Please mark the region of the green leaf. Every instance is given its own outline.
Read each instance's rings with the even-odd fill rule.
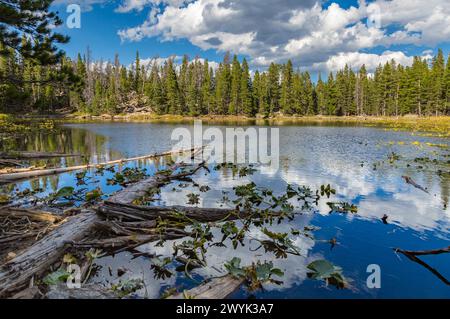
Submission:
[[[61,268],[56,271],[49,274],[43,279],[43,282],[47,285],[55,285],[61,282],[65,282],[70,275],[70,274],[66,269],[62,268]]]
[[[98,199],[102,196],[102,193],[100,189],[95,189],[90,192],[86,193],[86,197],[85,200],[89,202],[90,201],[94,201]]]
[[[8,204],[10,202],[10,198],[9,195],[5,194],[0,194],[0,204]]]
[[[237,257],[234,257],[232,260],[226,263],[225,263],[224,267],[226,268],[230,275],[237,278],[242,277],[246,276],[244,275],[246,274],[244,269],[240,267],[241,259]]]
[[[271,270],[271,274],[281,277],[284,276],[284,272],[280,269],[278,268],[274,268]]]
[[[58,190],[54,196],[56,198],[66,197],[70,197],[73,196],[74,192],[74,187],[68,186],[67,186]]]
[[[326,281],[327,283],[335,286],[338,288],[345,288],[347,282],[342,273],[342,268],[334,265],[326,260],[315,260],[306,267],[312,271],[308,273],[308,277],[313,279],[322,280]]]

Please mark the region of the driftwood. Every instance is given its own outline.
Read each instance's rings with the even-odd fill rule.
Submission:
[[[63,218],[46,212],[36,210],[12,208],[10,207],[2,207],[0,210],[0,263],[6,257],[12,258],[21,250],[29,246],[59,225]]]
[[[37,170],[42,170],[48,168],[44,165],[45,166],[34,166],[33,164],[33,166],[17,168],[6,168],[0,169],[0,174],[9,174],[16,173],[27,172]]]
[[[178,150],[166,152],[158,154],[153,154],[130,158],[122,159],[115,160],[102,163],[94,164],[88,164],[66,167],[62,167],[41,169],[37,169],[33,168],[29,170],[24,170],[13,173],[9,173],[0,175],[0,183],[8,183],[17,181],[41,176],[54,175],[78,170],[87,169],[111,165],[140,160],[167,156],[179,154],[189,152],[196,153],[203,148],[194,148],[189,150]]]
[[[435,255],[436,255],[444,253],[449,253],[450,251],[450,246],[444,248],[440,249],[427,250],[423,251],[418,251],[404,250],[397,248],[393,249],[396,253],[400,253],[404,255],[409,259],[412,261],[417,263],[425,268],[442,281],[445,285],[450,285],[450,281],[446,278],[437,270],[429,265],[425,262],[416,256]]]
[[[68,154],[56,152],[39,152],[16,151],[12,152],[0,152],[0,159],[42,159],[46,158],[65,157],[79,157],[82,155],[80,154]]]
[[[70,289],[65,285],[61,284],[51,288],[44,297],[50,299],[119,299],[118,295],[112,291],[108,290],[101,286],[92,284],[93,285],[84,285],[80,288],[74,289]]]
[[[131,203],[136,200],[146,196],[149,190],[156,187],[159,187],[169,182],[169,181],[187,177],[193,175],[200,169],[204,166],[204,162],[199,164],[192,170],[173,175],[157,174],[132,185],[115,194],[109,198],[109,201],[122,204],[127,204]],[[180,167],[186,166],[182,163],[173,166],[171,170],[172,172],[176,170]]]
[[[190,219],[200,222],[215,222],[223,220],[232,220],[247,217],[248,214],[236,211],[232,209],[212,208],[189,207],[183,206],[140,206],[107,201],[105,201],[102,205],[97,208],[98,212],[108,217],[115,217],[125,221],[151,221],[160,217],[164,219],[179,219],[179,217],[174,217],[173,213],[181,214]]]
[[[244,279],[237,279],[227,274],[226,276],[214,278],[206,281],[200,285],[189,290],[168,297],[167,299],[183,299],[187,298],[192,299],[225,299],[237,290],[244,283]],[[78,289],[70,289],[65,285],[60,284],[51,288],[44,298],[53,299],[119,299],[118,295],[102,286],[95,284],[82,285],[82,287]]]
[[[10,159],[1,159],[0,157],[0,165],[11,166],[22,167],[24,166],[21,161]]]
[[[147,243],[156,241],[161,240],[166,240],[177,239],[189,236],[189,233],[181,231],[175,232],[166,232],[163,234],[156,234],[156,233],[149,235],[138,235],[123,236],[105,239],[96,240],[90,241],[89,240],[70,244],[75,248],[86,248],[88,249],[93,248],[112,249],[114,254],[127,250],[132,249]]]
[[[97,214],[92,211],[86,211],[78,215],[68,218],[62,225],[55,229],[23,252],[2,266],[0,273],[0,297],[8,293],[24,288],[31,277],[40,275],[44,272],[63,255],[67,241],[76,242],[81,240],[87,236],[98,218]]]
[[[35,286],[31,286],[33,287],[29,287],[17,293],[10,298],[13,299],[39,299],[41,296],[42,295],[39,289],[39,287]]]
[[[203,283],[198,286],[193,288],[169,297],[166,299],[183,299],[187,298],[200,299],[225,299],[234,292],[244,283],[244,278],[240,279],[235,278],[230,275],[226,275],[226,276],[215,278]]]
[[[8,207],[0,207],[0,218],[4,218],[8,217],[13,218],[19,218],[26,217],[30,220],[40,222],[40,221],[44,222],[48,222],[55,223],[61,221],[62,217],[46,212],[37,210]]]
[[[94,229],[97,223],[102,221],[99,215],[94,211],[86,210],[77,215],[70,217],[62,224],[26,250],[5,264],[0,271],[0,297],[21,289],[25,287],[30,278],[43,274],[48,268],[62,257],[68,243],[77,243],[88,237]],[[188,172],[172,175],[168,175],[156,174],[129,187],[137,190],[133,192],[126,191],[126,196],[122,197],[116,197],[123,201],[128,200],[131,202],[141,196],[145,186],[156,184],[159,185],[163,182],[168,182],[172,179],[181,176],[187,176],[196,172],[204,164],[200,164],[194,169]],[[119,192],[116,195],[128,190],[127,188]]]
[[[444,248],[438,249],[429,250],[419,251],[404,250],[397,248],[395,248],[395,251],[398,252],[405,254],[417,256],[428,255],[435,255],[445,253],[449,253],[450,251],[450,246]]]

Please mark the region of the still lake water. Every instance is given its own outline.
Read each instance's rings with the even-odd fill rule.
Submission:
[[[358,214],[330,214],[325,200],[321,201],[316,213],[299,215],[293,221],[270,227],[276,231],[289,233],[292,228],[302,229],[306,224],[318,227],[314,233],[315,241],[302,236],[293,236],[294,243],[301,250],[301,256],[290,256],[286,259],[276,259],[272,253],[265,254],[263,250],[249,251],[256,246],[247,240],[245,247],[232,248],[212,247],[206,252],[207,267],[193,271],[193,279],[188,278],[183,272],[177,272],[170,278],[163,280],[154,279],[149,259],[144,257],[133,259],[129,252],[97,261],[102,266],[92,280],[108,286],[118,280],[114,275],[119,267],[128,270],[122,278],[144,278],[147,287],[138,292],[142,296],[157,299],[166,288],[176,286],[180,290],[194,287],[203,279],[224,274],[223,264],[236,256],[242,259],[241,265],[248,265],[257,260],[270,261],[285,272],[282,285],[267,284],[264,291],[250,294],[242,288],[231,297],[240,298],[256,297],[261,298],[450,298],[450,286],[424,267],[393,251],[395,247],[410,250],[422,250],[442,248],[450,245],[450,209],[448,203],[450,195],[450,140],[416,136],[406,132],[390,131],[378,128],[346,126],[280,126],[280,158],[279,169],[275,171],[264,167],[254,174],[243,178],[234,177],[228,172],[212,170],[211,174],[198,173],[193,179],[199,184],[210,186],[210,191],[202,193],[191,186],[173,189],[180,181],[164,187],[156,205],[186,205],[188,193],[195,192],[201,194],[200,207],[220,207],[219,199],[223,196],[222,191],[231,191],[234,186],[245,184],[251,181],[279,192],[285,191],[287,184],[310,186],[314,189],[329,183],[337,191],[332,201],[347,201],[358,206]],[[97,162],[146,154],[168,150],[175,144],[170,138],[174,127],[192,128],[187,124],[133,123],[87,123],[64,125],[59,133],[34,136],[18,142],[18,148],[25,150],[77,152],[85,154],[88,161]],[[326,259],[343,269],[343,273],[351,282],[351,289],[338,290],[319,281],[308,279],[306,265],[317,259]],[[44,196],[64,186],[77,187],[74,172],[16,184],[18,190],[40,187],[45,189],[36,196]],[[423,256],[424,261],[450,281],[450,254]],[[78,186],[92,189],[100,185],[105,196],[122,188],[106,184],[107,172],[103,178],[90,172],[87,185]],[[366,284],[367,268],[371,263],[381,266],[381,289],[369,289]],[[163,256],[171,256],[173,243],[169,241],[161,248],[150,243],[139,249]],[[165,165],[163,161],[125,164],[144,166],[151,173]],[[410,176],[415,182],[428,189],[429,194],[404,182],[402,175]],[[53,164],[71,165],[80,163],[81,159],[74,158]],[[255,228],[250,231],[251,237],[260,238],[264,236]],[[332,249],[327,241],[336,237],[338,244]],[[387,159],[393,152],[401,157],[392,162]],[[388,223],[384,224],[381,219],[384,214],[388,215]],[[2,190],[15,192],[10,185]]]

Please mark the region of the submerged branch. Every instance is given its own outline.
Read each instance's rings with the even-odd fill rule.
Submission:
[[[414,251],[404,250],[397,248],[393,249],[397,253],[401,253],[406,256],[406,257],[412,261],[417,263],[425,268],[442,281],[445,285],[450,285],[450,281],[447,279],[438,271],[416,256],[435,255],[445,253],[449,253],[450,251],[450,246],[440,249],[429,250],[423,251]]]
[[[89,164],[67,167],[63,167],[46,169],[42,169],[32,168],[28,171],[21,171],[13,173],[0,175],[0,183],[8,183],[40,176],[54,175],[58,174],[77,170],[86,169],[105,166],[110,165],[118,164],[126,162],[142,160],[145,159],[161,157],[179,154],[189,152],[195,153],[200,149],[194,148],[189,150],[180,150],[172,151],[156,154],[151,154],[137,157],[122,159],[115,160],[97,164]]]

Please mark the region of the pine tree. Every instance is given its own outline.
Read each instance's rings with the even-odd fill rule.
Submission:
[[[432,64],[431,77],[432,78],[430,82],[431,86],[430,91],[430,98],[429,98],[431,105],[430,109],[436,115],[445,112],[444,93],[445,60],[444,59],[443,51],[439,48],[437,56],[433,60]]]
[[[180,94],[177,80],[177,76],[174,68],[173,59],[169,59],[165,64],[165,83],[164,81],[166,95],[166,99],[168,107],[168,112],[172,114],[182,114],[182,111],[180,101]]]
[[[267,73],[263,73],[260,78],[259,99],[259,113],[265,118],[269,117],[271,113],[270,101],[271,99],[270,94],[270,90],[269,77]]]
[[[256,70],[254,75],[253,82],[252,99],[253,97],[254,108],[255,112],[259,113],[261,110],[261,106],[260,108],[261,103],[260,98],[261,100],[261,80],[260,71]]]
[[[232,64],[231,77],[231,81],[230,102],[228,112],[228,114],[232,115],[236,115],[240,113],[240,100],[241,78],[241,67],[236,55],[234,55]]]
[[[152,64],[149,80],[146,84],[145,94],[149,99],[150,105],[153,110],[159,114],[163,114],[169,112],[166,108],[166,103],[163,92],[161,80],[159,72],[159,67],[155,60]]]
[[[445,113],[448,115],[450,115],[450,53],[447,60],[446,70],[445,72],[444,83],[443,88],[444,86],[444,93],[445,109]]]
[[[279,73],[279,66],[274,63],[271,63],[269,67],[267,78],[268,94],[269,114],[273,114],[279,111],[279,107],[280,89],[279,82],[280,78]]]
[[[243,114],[247,116],[254,116],[256,112],[254,105],[252,91],[251,81],[248,63],[245,58],[243,59],[241,76],[240,93],[241,109]]]
[[[182,61],[178,79],[180,80],[178,82],[180,102],[183,106],[186,102],[186,101],[189,89],[189,57],[186,55],[184,55]]]
[[[32,1],[10,0],[2,0],[0,4],[1,19],[0,40],[3,49],[0,51],[0,55],[6,56],[13,55],[17,52],[24,58],[34,61],[41,65],[53,65],[59,63],[64,54],[55,44],[68,42],[69,38],[58,33],[52,32],[55,30],[54,26],[60,26],[63,22],[54,11],[50,10],[51,0]],[[0,78],[1,81],[7,81],[12,80],[16,83],[21,79],[8,77]],[[33,39],[33,41],[21,41],[22,37]]]
[[[139,53],[137,50],[134,66],[133,87],[133,88],[136,92],[140,92],[139,91],[141,81],[140,70],[141,72],[141,67],[140,62]]]
[[[212,100],[212,73],[211,71],[210,73],[208,60],[205,60],[205,61],[203,65],[203,73],[201,91],[201,96],[202,114],[207,113],[205,114],[210,114],[211,112]]]
[[[294,114],[295,110],[294,90],[293,87],[293,66],[291,60],[288,60],[287,64],[283,67],[282,71],[281,86],[280,107],[283,113],[288,114]]]
[[[337,88],[333,75],[334,74],[330,72],[328,76],[326,88],[326,97],[327,115],[336,115],[337,106],[338,102],[337,103],[338,95]]]
[[[326,114],[326,102],[325,91],[326,89],[320,73],[318,75],[318,79],[315,92],[316,96],[317,114],[322,115]]]
[[[302,74],[303,95],[304,94],[302,101],[303,106],[302,104],[303,112],[304,114],[311,115],[315,114],[314,103],[314,88],[312,83],[311,80],[309,72],[306,72]]]
[[[215,95],[216,105],[216,111],[220,114],[228,114],[228,109],[230,102],[231,78],[230,68],[229,53],[227,53],[224,58],[223,62],[220,65],[216,75]]]

